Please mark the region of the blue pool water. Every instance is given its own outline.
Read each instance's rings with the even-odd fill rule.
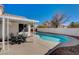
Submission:
[[[58,42],[69,42],[70,40],[70,38],[66,36],[62,35],[50,34],[48,33],[38,32],[35,34],[39,35],[42,40],[45,40]]]

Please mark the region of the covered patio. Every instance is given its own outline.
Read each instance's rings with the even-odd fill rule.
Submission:
[[[16,23],[17,24],[21,23],[21,24],[27,24],[27,29],[28,31],[27,31],[27,35],[29,37],[31,36],[31,25],[33,25],[33,28],[32,28],[34,30],[35,29],[35,26],[37,22],[39,22],[39,21],[31,20],[24,17],[20,17],[19,16],[17,17],[18,16],[10,15],[10,14],[4,14],[4,15],[0,16],[1,19],[0,20],[2,23],[1,23],[2,24],[2,32],[1,33],[2,34],[2,41],[1,44],[2,44],[2,49],[1,49],[1,53],[5,53],[6,51],[9,51],[11,49],[9,48],[9,37],[10,37],[10,34],[11,32],[16,32],[14,33],[15,34],[17,35],[17,32],[19,33],[19,31],[18,30],[16,31],[16,27],[17,25],[11,23]],[[7,36],[7,41],[5,42],[5,40]],[[17,29],[18,29],[18,26]],[[11,26],[11,25],[13,25]],[[8,46],[6,47],[6,46]],[[7,48],[7,49],[6,49]]]

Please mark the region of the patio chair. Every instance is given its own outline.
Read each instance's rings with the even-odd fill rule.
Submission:
[[[24,34],[19,34],[16,36],[15,37],[13,33],[11,33],[10,36],[10,44],[13,44],[11,45],[16,44],[20,44],[26,42],[26,38],[28,38],[23,35]]]
[[[8,40],[10,40],[10,44],[12,44],[12,45],[17,43],[17,37],[13,35],[15,34],[11,33],[10,35],[10,39]]]
[[[26,37],[25,37],[22,35],[18,35],[18,40],[20,40],[22,42],[26,42]]]

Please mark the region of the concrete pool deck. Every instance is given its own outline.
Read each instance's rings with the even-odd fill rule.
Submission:
[[[52,50],[50,51],[53,51],[58,48],[61,47],[74,46],[79,45],[79,40],[71,37],[70,36],[71,40],[71,41],[66,43],[54,42],[55,41],[50,42],[50,41],[41,40],[39,36],[37,35],[33,35],[32,37],[28,37],[26,40],[28,41],[25,43],[24,43],[17,45],[19,44],[9,45],[9,51],[6,51],[6,53],[0,55],[43,55],[47,53],[51,48]]]
[[[43,55],[48,52],[49,49],[56,47],[59,43],[60,42],[50,42],[39,40],[40,39],[36,36],[32,36],[34,37],[27,38],[27,42],[26,43],[18,44],[20,45],[17,44],[13,45],[9,45],[9,51],[8,51],[2,55]]]
[[[70,41],[65,43],[61,43],[59,47],[63,47],[70,46],[74,46],[79,45],[79,40],[75,38],[71,37],[69,37],[70,39]]]
[[[75,51],[75,52],[71,52],[71,55],[72,55],[72,53],[75,54],[76,53],[79,54],[79,52],[78,51],[75,51],[76,49],[78,49],[78,48],[75,48],[75,49],[73,48],[71,49],[71,47],[75,47],[79,45],[79,40],[75,38],[69,36],[67,36],[70,37],[70,41],[65,43],[61,43],[54,49],[53,48],[48,51],[46,54],[46,55],[56,55],[53,52],[55,52],[55,50],[57,51],[57,49],[59,49],[59,48],[65,48],[67,47],[72,50],[71,51],[73,50],[73,51]],[[60,49],[60,51],[62,51],[64,56],[64,53],[67,53],[70,52],[70,51],[67,52],[68,49],[67,50],[66,49],[63,51],[62,49]],[[58,53],[61,54],[59,51],[59,50],[58,50],[58,52],[55,53]],[[65,51],[66,50],[66,52]]]

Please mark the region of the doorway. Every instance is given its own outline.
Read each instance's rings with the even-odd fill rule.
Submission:
[[[19,32],[23,31],[26,32],[28,31],[27,24],[19,24]]]
[[[24,25],[23,24],[19,24],[19,31],[20,33],[23,29]]]

